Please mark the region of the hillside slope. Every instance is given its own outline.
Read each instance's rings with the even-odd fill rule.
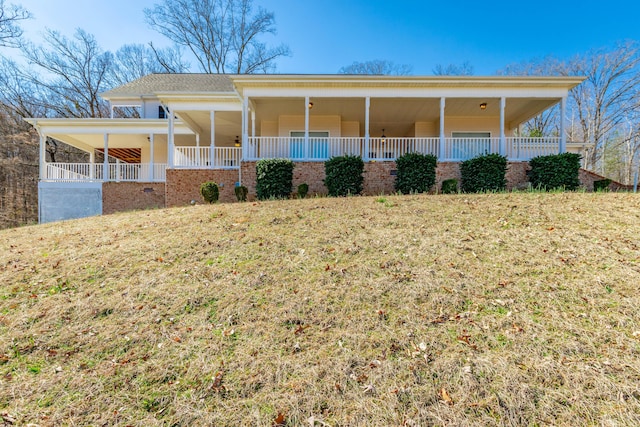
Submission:
[[[8,425],[259,425],[397,425],[640,425],[640,197],[633,194],[511,194],[492,195],[394,196],[230,204],[138,212],[0,231],[0,414]]]

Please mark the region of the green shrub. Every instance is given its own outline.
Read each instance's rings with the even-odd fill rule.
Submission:
[[[207,181],[209,182],[202,183],[200,187],[200,192],[205,202],[212,204],[217,202],[219,198],[219,189],[216,183],[212,181]]]
[[[303,183],[299,185],[298,184],[297,190],[298,198],[303,199],[305,198],[308,193],[309,188],[308,184],[304,183]]]
[[[293,161],[286,159],[264,159],[258,161],[256,165],[257,178],[256,185],[256,191],[258,199],[262,200],[272,198],[276,198],[280,199],[289,197],[292,191],[292,185],[294,164]]]
[[[441,190],[442,194],[453,194],[458,192],[458,180],[454,178],[451,179],[443,180]]]
[[[236,186],[234,190],[235,194],[236,197],[239,202],[246,202],[248,193],[248,190],[246,186]]]
[[[531,168],[529,175],[533,188],[537,188],[545,190],[561,189],[574,190],[580,186],[579,176],[580,164],[580,155],[573,153],[563,153],[561,154],[535,157],[529,161]]]
[[[612,180],[610,179],[601,179],[603,180],[598,180],[593,182],[594,190],[595,192],[602,191],[607,191],[609,190],[609,186],[612,182]]]
[[[461,188],[463,192],[473,192],[500,191],[506,189],[506,180],[505,178],[507,166],[507,161],[506,157],[496,154],[484,154],[462,162],[460,167],[461,175]]]
[[[324,183],[328,190],[329,196],[343,196],[359,194],[362,192],[363,184],[363,179],[364,163],[359,156],[348,156],[333,157],[325,162],[325,176]]]
[[[405,194],[410,193],[419,193],[428,192],[435,183],[436,177],[437,157],[431,154],[407,153],[396,159],[397,173],[395,183],[395,189],[400,192]]]

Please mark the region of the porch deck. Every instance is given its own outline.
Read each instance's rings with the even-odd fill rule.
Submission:
[[[364,161],[390,162],[407,153],[412,152],[435,155],[440,162],[459,162],[487,153],[503,153],[509,161],[528,161],[537,156],[555,154],[560,151],[560,138],[555,137],[541,138],[517,137],[493,138],[439,138],[435,137],[415,138],[378,138],[344,137],[307,138],[285,137],[249,137],[247,147],[216,147],[212,151],[210,147],[176,146],[173,154],[172,165],[164,163],[125,163],[121,162],[109,163],[106,169],[104,163],[46,163],[44,181],[71,182],[91,181],[138,182],[165,182],[167,168],[186,169],[239,169],[242,161],[253,161],[272,158],[286,158],[296,161],[324,161],[334,156],[353,155],[362,157]]]

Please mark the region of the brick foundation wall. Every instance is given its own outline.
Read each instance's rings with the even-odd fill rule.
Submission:
[[[432,191],[440,192],[442,187],[442,182],[449,179],[457,179],[459,188],[461,180],[460,166],[460,162],[438,162],[436,170],[436,183],[434,188]]]
[[[109,214],[119,212],[144,209],[161,208],[165,207],[165,183],[159,183],[118,182],[105,182],[102,186],[102,192],[103,214]]]
[[[396,170],[396,162],[365,162],[364,172],[363,194],[368,195],[388,194],[395,192],[395,175],[391,175],[392,171]],[[306,182],[309,186],[309,195],[317,194],[322,195],[326,194],[327,190],[323,182],[324,176],[324,162],[295,162],[293,181],[293,192],[295,192],[298,185]],[[507,185],[507,190],[524,189],[529,187],[527,172],[531,169],[528,162],[508,162],[506,175]],[[441,162],[437,164],[436,175],[436,184],[431,192],[440,192],[443,180],[455,178],[460,182],[461,178],[460,167],[460,162]],[[242,162],[241,166],[242,174],[242,184],[248,188],[250,198],[255,200],[256,192],[256,162]],[[580,180],[588,191],[593,191],[593,181],[604,178],[584,170],[580,170]],[[613,182],[610,189],[615,190],[624,189],[628,187]],[[193,197],[188,198],[184,197],[184,203],[188,203]],[[231,193],[232,200],[236,200],[232,192]]]
[[[296,194],[298,185],[305,183],[309,185],[308,196],[328,194],[323,182],[325,177],[324,166],[324,162],[295,162],[295,166],[293,171],[292,192]],[[241,166],[242,174],[242,185],[247,187],[250,199],[256,198],[256,183],[257,179],[256,168],[256,162],[252,161],[250,162],[242,162]]]
[[[579,174],[579,179],[580,181],[587,191],[594,191],[594,182],[596,181],[605,179],[605,177],[599,175],[593,172],[584,169],[580,169]],[[608,188],[611,191],[629,191],[633,190],[633,185],[625,185],[618,182],[612,181]]]
[[[507,165],[506,179],[507,181],[507,190],[511,191],[515,189],[527,189],[529,186],[529,179],[527,173],[531,168],[528,162],[509,162]]]
[[[192,170],[184,169],[167,169],[166,174],[166,206],[171,207],[189,205],[192,199],[199,203],[204,203],[200,191],[200,185],[205,182],[210,181],[216,182],[219,186],[220,193],[219,198],[219,202],[233,202],[237,201],[234,190],[235,183],[239,181],[239,170],[221,170],[199,169]]]
[[[395,175],[390,174],[397,169],[395,161],[388,162],[365,162],[364,170],[363,195],[391,194],[395,192]],[[325,175],[323,162],[295,162],[293,181],[293,192],[295,192],[298,185],[306,182],[309,186],[309,195],[320,194],[328,194],[323,182]],[[528,178],[526,173],[530,168],[527,162],[510,162],[506,173],[507,189],[524,188],[528,187]],[[461,181],[460,162],[441,162],[437,164],[436,175],[436,184],[432,191],[440,191],[443,181],[454,178]],[[256,162],[243,162],[241,167],[242,171],[242,184],[248,188],[250,197],[255,198],[256,194]]]
[[[395,175],[391,175],[391,172],[396,170],[396,164],[394,160],[393,162],[365,162],[364,169],[363,195],[372,195],[389,194],[395,192]]]

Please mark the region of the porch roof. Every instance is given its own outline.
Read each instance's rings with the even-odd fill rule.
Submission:
[[[28,118],[24,119],[37,129],[39,133],[86,151],[90,151],[104,147],[104,135],[109,134],[109,148],[139,148],[148,146],[149,142],[147,138],[150,134],[163,135],[165,140],[168,132],[167,119],[113,119],[105,118],[101,119],[81,118]],[[183,122],[177,121],[174,126],[174,132],[178,135],[193,135],[193,131]]]

